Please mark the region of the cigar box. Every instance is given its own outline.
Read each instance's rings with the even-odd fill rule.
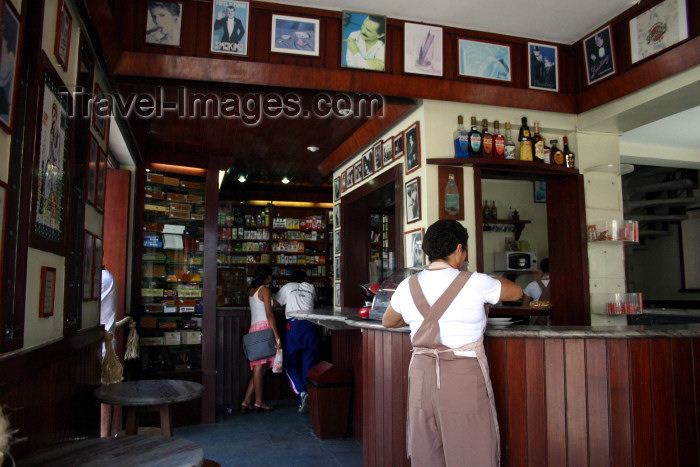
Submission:
[[[178,178],[164,176],[163,179],[163,184],[173,186],[179,186],[179,182],[180,182]]]
[[[169,192],[165,195],[167,200],[172,201],[186,202],[186,196],[185,194],[175,193],[171,193]]]
[[[147,173],[147,180],[148,182],[157,183],[163,183],[163,179],[164,179],[163,175],[151,173]]]
[[[147,317],[143,316],[145,317],[140,317],[139,322],[139,326],[144,329],[155,329],[157,324],[157,319],[153,317]]]
[[[170,331],[163,333],[163,337],[164,345],[181,345],[182,342],[181,333],[180,331]]]
[[[155,190],[145,189],[145,198],[160,199],[165,199],[165,196],[163,192]]]
[[[181,331],[182,337],[182,344],[189,344],[187,345],[196,344],[201,344],[202,340],[202,335],[201,331],[193,331],[187,330],[189,331]]]
[[[156,346],[163,345],[164,340],[163,337],[140,337],[139,342],[140,346]]]
[[[180,182],[180,186],[185,188],[198,189],[202,189],[203,187],[201,183],[197,182],[185,181],[184,180]]]

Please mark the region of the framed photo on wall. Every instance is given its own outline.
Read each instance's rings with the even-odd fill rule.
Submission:
[[[181,23],[183,5],[181,2],[149,0],[147,7],[145,41],[147,44],[151,44],[173,46],[180,47]]]
[[[382,157],[383,159],[382,150],[382,143],[383,142],[379,141],[374,145],[373,149],[374,165],[374,170],[375,172],[381,169],[382,167]]]
[[[386,17],[364,13],[343,11],[342,15],[341,54],[341,67],[385,72],[386,33]]]
[[[615,67],[614,54],[611,36],[611,30],[609,25],[584,39],[584,52],[588,84],[590,85],[608,76],[615,74]]]
[[[341,189],[340,182],[340,177],[336,177],[334,180],[333,185],[333,201],[338,201],[340,198]]]
[[[419,122],[416,122],[404,131],[404,136],[406,143],[405,153],[406,161],[406,174],[410,173],[418,169],[421,165],[420,155],[419,132]]]
[[[271,51],[274,52],[315,56],[319,56],[319,51],[320,47],[319,36],[320,21],[315,19],[280,15],[272,14],[272,24]]]
[[[647,57],[655,54],[675,44],[688,38],[688,23],[685,0],[665,0],[632,19],[629,24],[630,36],[631,63],[635,63]]]
[[[341,175],[341,192],[344,192],[347,188],[347,178],[346,171],[344,171]]]
[[[402,132],[393,137],[393,145],[394,159],[400,159],[404,154],[404,133]]]
[[[392,162],[394,157],[393,154],[394,147],[393,138],[391,137],[388,139],[383,141],[382,146],[382,151],[383,165],[386,166]]]
[[[354,183],[354,167],[352,166],[345,171],[347,182],[347,188],[350,188]]]
[[[423,265],[423,257],[424,255],[422,249],[423,229],[420,228],[411,230],[404,233],[405,262],[406,268],[415,267],[419,267]]]
[[[458,42],[459,64],[459,75],[504,81],[512,81],[511,69],[510,46],[486,42],[461,39]]]
[[[411,73],[435,76],[443,76],[443,29],[440,27],[406,22],[404,25],[404,72]]]
[[[240,0],[212,0],[212,7],[211,43],[210,50],[212,52],[236,55],[248,55],[247,47],[249,31],[249,2]]]
[[[528,42],[528,55],[529,87],[532,89],[537,89],[551,91],[558,91],[558,77],[557,70],[558,60],[557,47],[533,42]]]
[[[12,131],[14,103],[16,92],[17,70],[18,66],[21,26],[19,15],[9,1],[5,1],[2,13],[2,22],[4,30],[2,39],[3,47],[2,53],[0,53],[0,66],[2,70],[3,83],[0,87],[0,125],[10,133]]]
[[[39,312],[39,317],[43,318],[53,316],[54,314],[54,305],[56,286],[56,275],[57,273],[55,268],[46,266],[41,267],[40,289]]]
[[[361,157],[361,160],[357,161],[354,165],[354,183],[356,184],[360,182],[362,180],[363,176],[363,170],[362,165],[363,167],[363,161]]]
[[[374,173],[374,162],[373,153],[374,153],[373,149],[370,149],[364,153],[362,157],[362,178],[365,179],[369,177],[370,175]]]
[[[420,192],[420,178],[418,177],[405,183],[405,193],[404,193],[406,205],[406,222],[409,223],[415,222],[421,219]]]
[[[533,181],[534,199],[534,203],[546,203],[546,181],[541,180],[539,181]]]
[[[70,47],[72,23],[72,17],[64,1],[65,0],[60,0],[59,2],[57,14],[57,20],[54,44],[54,54],[56,57],[63,70],[66,71],[68,67],[68,62]]]

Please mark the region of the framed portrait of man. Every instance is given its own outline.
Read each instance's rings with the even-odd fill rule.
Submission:
[[[345,11],[342,14],[342,26],[341,63],[343,67],[385,72],[386,36],[385,32],[386,26],[386,17],[370,14]]]
[[[212,0],[212,7],[211,40],[210,52],[214,52],[235,55],[247,55],[249,6],[248,1],[234,0]]]
[[[557,52],[557,47],[543,44],[528,42],[528,53],[529,85],[530,89],[537,89],[551,91],[558,91],[558,80],[557,67],[558,63]]]
[[[374,168],[375,172],[381,169],[383,164],[382,157],[382,145],[381,141],[378,141],[374,146],[373,150],[374,162]]]
[[[405,183],[406,216],[406,222],[409,223],[415,222],[421,219],[420,198],[420,178],[418,177]]]
[[[422,249],[423,229],[420,228],[411,230],[404,233],[405,263],[406,267],[419,267],[423,265],[423,253]]]
[[[368,178],[374,171],[373,153],[373,149],[370,149],[364,153],[362,157],[362,178]]]
[[[604,28],[596,32],[584,40],[584,51],[588,85],[590,85],[602,79],[615,73],[615,65],[610,26],[609,25]]]
[[[394,155],[393,150],[394,152],[394,145],[393,136],[388,139],[383,141],[382,145],[383,165],[385,166],[389,164],[393,161]]]
[[[404,131],[405,146],[406,168],[406,174],[418,169],[421,165],[420,158],[419,133],[419,126],[417,121]]]

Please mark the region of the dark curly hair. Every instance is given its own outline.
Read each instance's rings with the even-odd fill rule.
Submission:
[[[272,268],[267,264],[260,264],[256,267],[251,283],[251,288],[255,289],[264,283],[268,276],[272,275]]]
[[[428,227],[422,245],[423,252],[428,256],[429,261],[433,261],[447,258],[450,254],[456,250],[458,245],[461,243],[466,250],[468,238],[468,233],[465,227],[455,220],[439,220]]]

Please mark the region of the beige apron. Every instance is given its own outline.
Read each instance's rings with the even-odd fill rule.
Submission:
[[[426,300],[418,281],[417,274],[412,276],[409,280],[409,287],[414,303],[424,320],[412,339],[413,355],[409,364],[409,371],[415,355],[427,355],[435,358],[435,367],[437,383],[437,388],[440,389],[440,360],[455,360],[468,357],[456,356],[453,351],[475,351],[483,375],[492,413],[498,450],[496,455],[500,464],[500,436],[493,392],[489,374],[488,364],[483,344],[483,333],[477,341],[469,343],[457,348],[449,348],[440,342],[439,320],[470,278],[471,272],[460,272],[445,291],[431,307]],[[410,410],[407,419],[407,455],[411,458],[411,445]]]

